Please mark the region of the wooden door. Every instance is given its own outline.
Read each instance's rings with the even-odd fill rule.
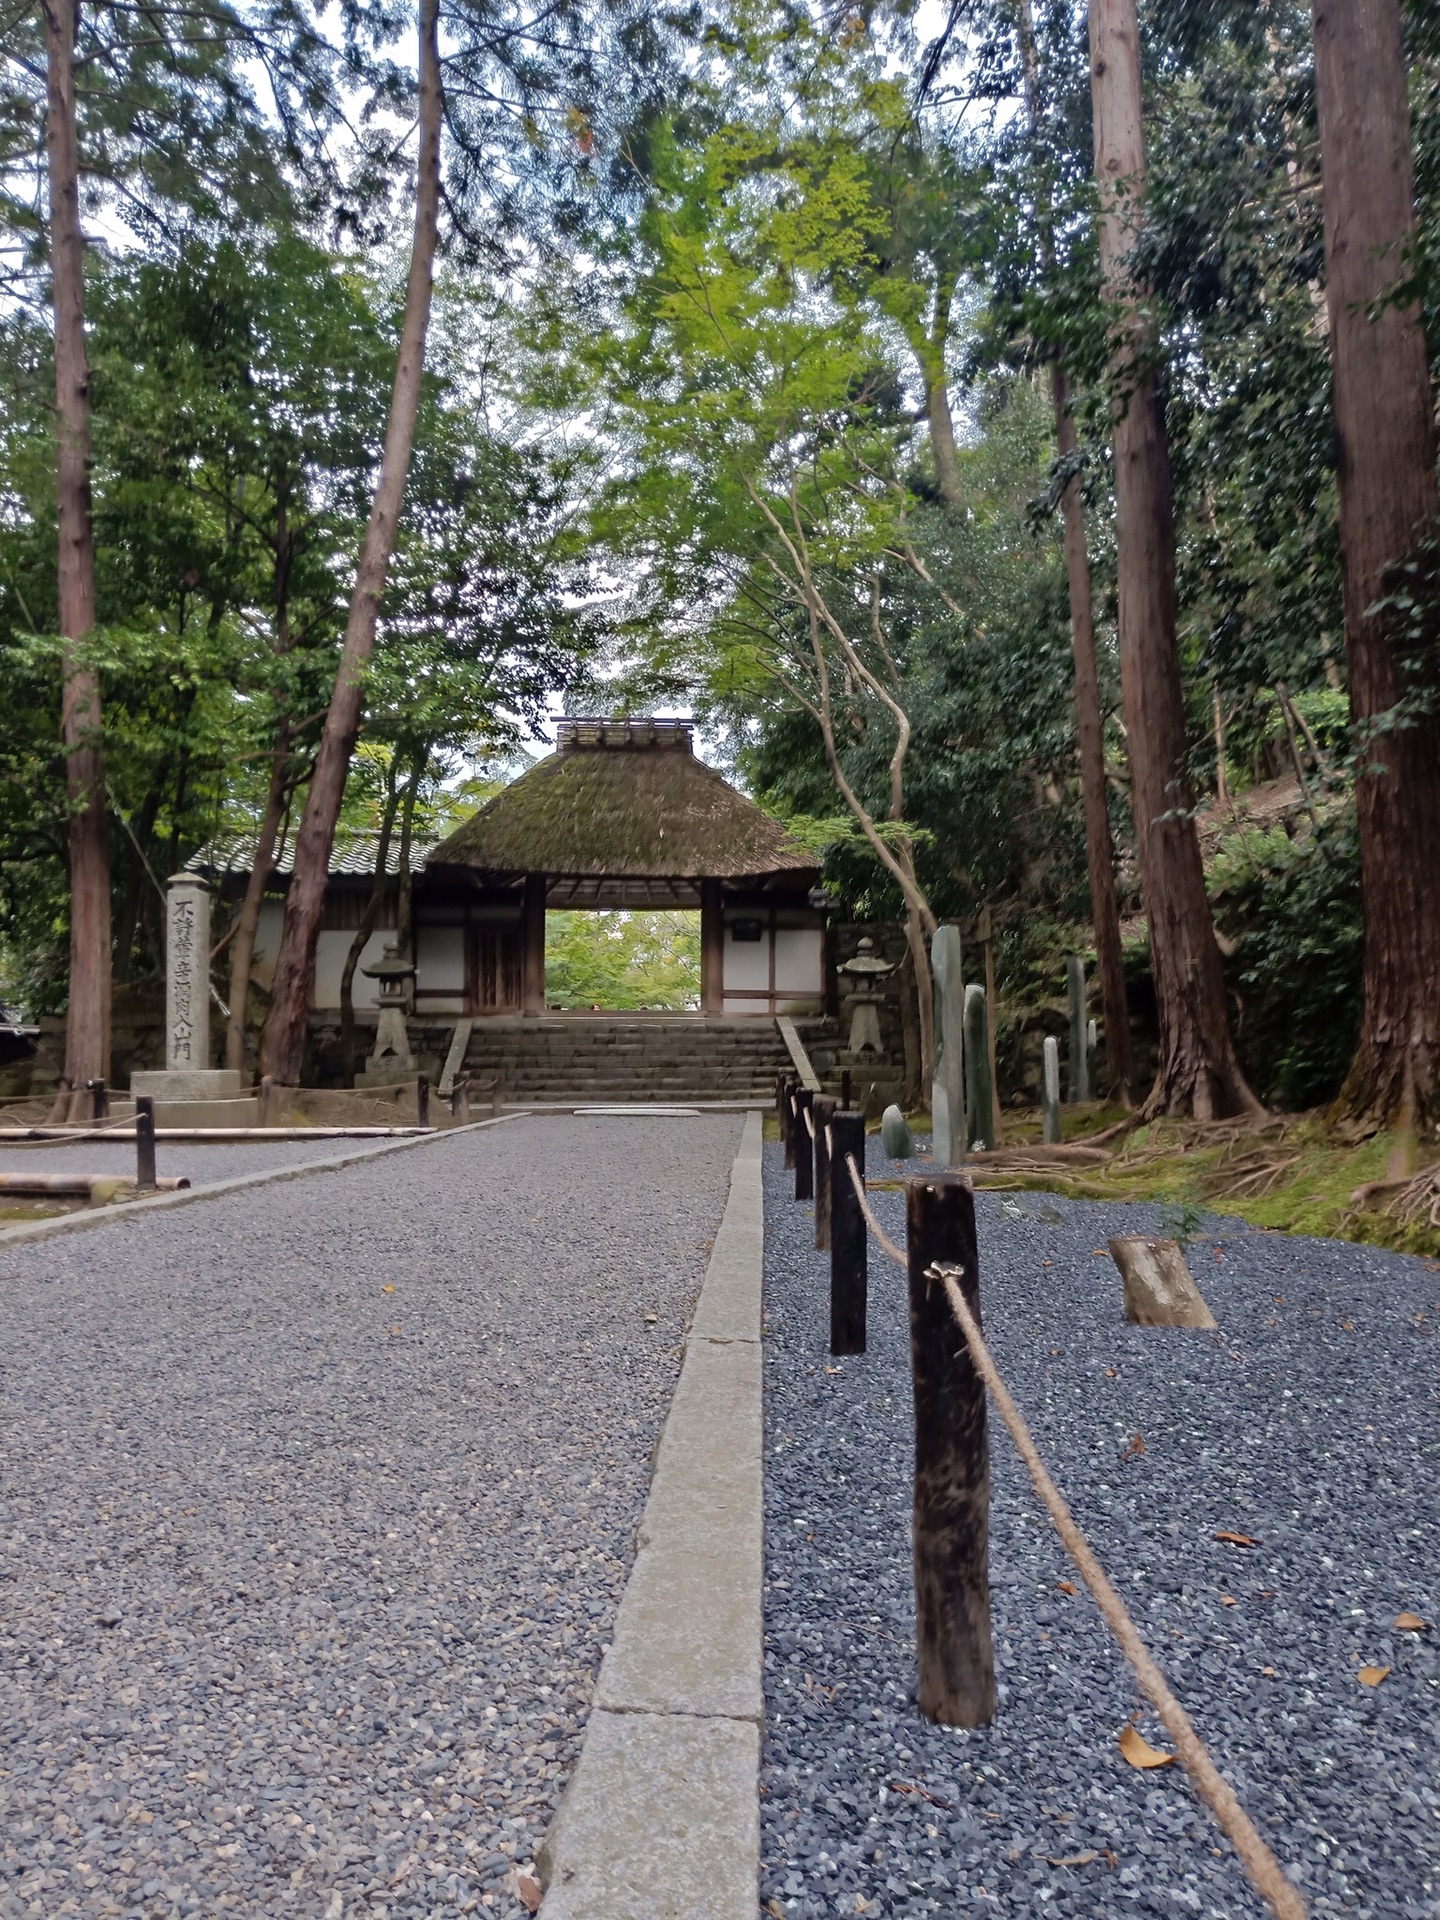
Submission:
[[[518,1012],[521,1007],[521,942],[518,928],[480,927],[472,930],[473,974],[474,987],[472,1002],[475,1014]]]

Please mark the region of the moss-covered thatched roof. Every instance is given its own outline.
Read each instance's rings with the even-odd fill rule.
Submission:
[[[731,880],[793,874],[797,886],[818,868],[814,856],[788,837],[779,823],[694,756],[687,723],[648,721],[561,721],[558,750],[499,793],[431,852],[426,867],[462,866],[499,876],[525,873]]]

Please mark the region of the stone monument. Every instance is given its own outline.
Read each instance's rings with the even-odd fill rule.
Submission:
[[[1052,1035],[1045,1037],[1043,1045],[1042,1134],[1044,1144],[1060,1144],[1063,1139],[1060,1086],[1060,1073],[1058,1040]]]
[[[1085,964],[1079,955],[1071,955],[1067,960],[1067,989],[1069,1008],[1069,1099],[1071,1103],[1088,1102],[1092,1097],[1087,1041]]]
[[[934,984],[935,1069],[932,1090],[933,1154],[936,1167],[958,1165],[966,1149],[963,1053],[964,993],[960,936],[957,927],[945,924],[936,931],[931,944],[931,961]]]
[[[239,1070],[213,1068],[209,1066],[211,985],[210,980],[211,891],[202,875],[183,871],[169,878],[166,899],[166,1069],[136,1072],[131,1075],[131,1094],[147,1094],[158,1102],[187,1104],[240,1099],[242,1092]]]
[[[885,997],[879,991],[854,991],[851,996],[852,1012],[848,1051],[854,1061],[869,1051],[883,1057],[884,1049],[877,1010]],[[876,953],[873,939],[867,935],[859,938],[856,955],[836,968],[838,973],[879,981],[897,970],[896,963],[886,961]]]
[[[964,1003],[967,1127],[972,1132],[971,1150],[988,1150],[995,1146],[994,1103],[989,1051],[988,1010],[985,989],[976,983],[965,988]]]
[[[365,976],[376,980],[380,1005],[375,1046],[364,1071],[355,1077],[356,1087],[390,1086],[415,1077],[417,1064],[410,1047],[407,1019],[411,982],[415,974],[415,965],[401,954],[397,945],[389,944],[376,964],[360,969]]]

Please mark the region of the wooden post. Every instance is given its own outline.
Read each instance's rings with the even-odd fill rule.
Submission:
[[[794,1097],[799,1085],[798,1079],[793,1075],[787,1075],[784,1081],[781,1124],[784,1147],[784,1165],[787,1171],[795,1167],[795,1112]]]
[[[783,1146],[787,1138],[788,1115],[787,1106],[787,1083],[788,1075],[784,1070],[776,1074],[775,1093],[775,1111],[779,1138]]]
[[[971,1313],[980,1322],[980,1296],[973,1191],[965,1175],[944,1175],[907,1182],[908,1275],[915,1430],[913,1541],[918,1667],[918,1705],[927,1718],[942,1725],[973,1727],[990,1723],[997,1711],[988,1583],[989,1464],[985,1391],[935,1268],[954,1267]]]
[[[811,1109],[815,1127],[814,1158],[815,1243],[817,1250],[826,1251],[830,1250],[831,1196],[832,1167],[825,1132],[837,1109],[837,1103],[833,1097],[818,1095],[813,1098]]]
[[[843,1068],[841,1075],[841,1085],[840,1106],[841,1110],[850,1110],[852,1097],[852,1076],[851,1069]]]
[[[428,1078],[424,1073],[417,1075],[416,1089],[417,1107],[417,1126],[428,1127],[430,1123],[430,1090]]]
[[[262,1075],[259,1084],[257,1110],[257,1123],[262,1129],[272,1125],[271,1112],[271,1104],[273,1088],[273,1082],[270,1075]]]
[[[1123,1278],[1125,1320],[1138,1326],[1172,1326],[1215,1329],[1216,1323],[1189,1270],[1183,1248],[1175,1240],[1141,1234],[1110,1238],[1108,1247]]]
[[[522,908],[521,946],[522,1010],[525,1017],[537,1017],[545,1011],[545,994],[546,876],[542,872],[525,875]]]
[[[452,1114],[459,1125],[469,1124],[470,1119],[470,1084],[468,1075],[462,1074],[457,1076],[453,1084],[451,1102]]]
[[[139,1094],[136,1098],[135,1130],[137,1165],[136,1185],[139,1192],[152,1192],[156,1190],[156,1150],[153,1097]]]
[[[846,1160],[853,1157],[862,1180],[865,1168],[865,1122],[861,1113],[837,1111],[832,1118],[831,1189],[831,1326],[830,1349],[833,1355],[861,1354],[866,1351],[868,1256],[867,1229]]]
[[[87,1086],[93,1095],[93,1119],[97,1122],[105,1120],[109,1114],[108,1084],[104,1078],[92,1078],[87,1081]]]
[[[806,1116],[812,1108],[813,1090],[799,1085],[795,1091],[794,1157],[795,1161],[795,1198],[797,1202],[813,1200],[815,1191],[814,1174],[814,1151]]]
[[[700,883],[701,1009],[707,1015],[721,1015],[723,1010],[724,928],[720,880],[704,878]]]

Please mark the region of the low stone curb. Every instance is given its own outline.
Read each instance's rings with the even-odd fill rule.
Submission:
[[[691,1328],[682,1371],[661,1439],[635,1561],[603,1665],[579,1763],[540,1852],[544,1920],[754,1920],[758,1904],[759,1822],[758,1778],[762,1717],[763,1446],[760,1337],[763,1259],[762,1118],[751,1111],[733,1167],[730,1192]]]
[[[458,1127],[437,1129],[330,1159],[266,1169],[206,1185],[69,1214],[31,1224],[26,1223],[0,1230],[0,1253],[15,1245],[44,1240],[66,1233],[79,1232],[161,1210],[192,1204],[225,1194],[277,1182],[338,1170],[393,1153],[424,1146],[434,1141],[489,1128],[524,1115],[518,1110]]]

